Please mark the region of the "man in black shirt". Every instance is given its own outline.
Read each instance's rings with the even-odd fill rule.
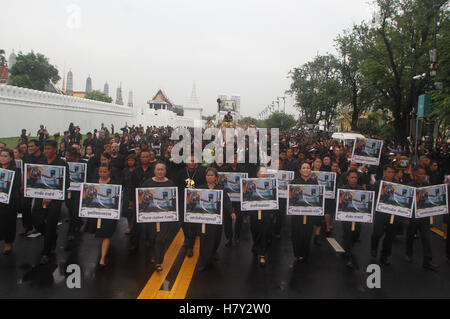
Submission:
[[[28,143],[28,138],[29,138],[31,134],[28,134],[27,136],[27,131],[26,129],[22,129],[20,137],[21,138],[23,142]]]
[[[412,262],[413,250],[413,237],[415,232],[418,231],[420,232],[420,238],[422,242],[423,250],[423,267],[436,272],[440,267],[432,262],[432,255],[430,239],[430,233],[429,229],[430,225],[430,221],[429,218],[416,218],[410,220],[407,230],[406,241],[406,259],[408,262]],[[425,181],[426,179],[427,173],[425,168],[421,166],[416,166],[413,171],[414,177],[414,181],[409,184],[409,186],[418,187],[423,187],[430,185]],[[415,217],[415,211],[413,215]]]
[[[361,230],[361,223],[355,223],[355,228],[356,229],[352,230],[352,222],[342,222],[343,233],[344,241],[344,248],[347,259],[346,266],[352,269],[354,268],[356,258],[353,254],[353,246],[358,240],[360,236]],[[341,187],[343,189],[358,190],[364,190],[358,183],[358,172],[355,170],[350,170],[347,175],[347,183]]]
[[[399,225],[403,224],[404,218],[395,215],[393,224],[390,223],[391,215],[381,212],[375,211],[374,216],[374,220],[373,231],[371,239],[371,257],[377,258],[379,243],[384,233],[385,235],[382,246],[380,262],[383,265],[390,265],[389,256],[390,258],[393,242]],[[394,178],[396,171],[395,167],[389,164],[384,166],[383,173],[383,180],[389,182],[394,182]],[[375,199],[377,199],[381,180],[374,183],[372,190],[375,191]]]
[[[80,132],[80,128],[77,126],[75,129],[74,133],[71,136],[71,143],[74,144],[81,145],[82,138],[82,134]]]
[[[57,226],[63,200],[43,199],[36,198],[32,213],[34,226],[38,229],[38,231],[44,235],[44,248],[41,254],[40,264],[46,264],[50,262],[50,256],[56,248],[57,234]],[[69,171],[68,164],[62,159],[57,157],[57,141],[49,140],[44,143],[44,152],[45,160],[40,164],[48,165],[61,166],[65,167],[66,174],[65,177],[65,186],[63,190],[66,194],[70,184]]]
[[[299,168],[299,164],[298,160],[293,157],[294,156],[294,152],[292,148],[289,148],[286,153],[286,158],[283,162],[283,170],[296,172],[297,175],[300,167]]]
[[[206,169],[202,166],[195,162],[194,156],[188,157],[188,161],[185,166],[181,168],[176,176],[175,183],[179,189],[180,198],[179,203],[180,219],[182,222],[182,226],[185,237],[184,247],[186,248],[186,254],[189,258],[193,256],[193,248],[198,229],[197,224],[185,223],[184,220],[184,198],[185,188],[196,188],[206,183],[206,178],[205,173]]]
[[[28,236],[33,233],[37,234],[37,230],[33,232],[33,227],[31,212],[32,198],[23,197],[23,187],[21,190],[22,202],[21,200],[22,206],[22,224],[25,230],[20,236]],[[45,158],[40,149],[41,145],[38,140],[30,140],[28,144],[27,154],[24,155],[23,160],[23,164],[35,164],[42,163],[45,159]]]
[[[69,213],[70,227],[69,225],[68,240],[70,241],[75,239],[75,235],[78,234],[83,223],[81,219],[78,215],[79,211],[80,199],[80,191],[68,191],[68,195],[66,199],[66,205],[68,209]],[[66,156],[67,162],[78,163],[83,163],[80,159],[80,154],[76,148],[70,147],[66,152]],[[69,174],[68,170],[65,174]]]
[[[44,125],[40,125],[40,129],[38,130],[37,134],[39,137],[39,142],[41,143],[43,142],[49,138],[49,134],[45,128]]]
[[[134,189],[142,187],[143,181],[150,179],[154,176],[154,166],[150,162],[150,152],[147,150],[140,152],[140,165],[133,171],[132,176],[132,184]],[[148,227],[147,228],[148,224],[144,225],[136,222],[136,216],[133,216],[132,228],[130,234],[129,252],[133,252],[136,251],[139,245],[139,241],[143,230],[145,231],[147,239],[148,240],[150,239],[150,235]],[[135,190],[131,193],[135,194]],[[131,200],[136,201],[132,197]]]
[[[91,146],[91,147],[95,148],[95,142],[93,138],[93,136],[91,132],[89,132],[87,133],[87,137],[83,142],[83,149],[86,150],[87,146]]]
[[[111,156],[111,166],[112,166],[121,171],[123,170],[124,166],[125,157],[121,154],[119,152],[119,146],[117,143],[113,143],[111,147],[112,151]]]

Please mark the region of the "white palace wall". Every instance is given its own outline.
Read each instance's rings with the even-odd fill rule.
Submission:
[[[0,85],[0,137],[12,137],[21,135],[21,129],[26,129],[34,137],[42,123],[51,135],[57,132],[63,133],[69,126],[71,122],[80,127],[82,134],[100,128],[102,123],[109,129],[113,123],[116,132],[120,132],[120,128],[125,126],[125,123],[145,126],[194,126],[194,119],[187,117],[179,117],[173,112],[166,110],[151,110],[147,108],[137,109],[124,106],[57,94],[6,85]]]

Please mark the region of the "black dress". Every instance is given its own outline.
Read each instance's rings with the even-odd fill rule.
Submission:
[[[128,218],[134,217],[135,211],[135,204],[134,206],[135,198],[135,189],[133,185],[133,172],[130,172],[129,168],[124,168],[122,172],[123,195],[122,204],[122,216]],[[129,208],[132,201],[131,209]]]
[[[361,230],[361,223],[355,222],[355,231],[352,231],[352,222],[344,221],[340,223],[342,224],[344,247],[345,253],[348,258],[354,258],[352,253],[353,247],[358,240],[360,236]],[[359,185],[352,187],[348,184],[346,184],[341,187],[341,189],[359,190],[364,191],[363,187]]]
[[[15,162],[11,161],[10,165],[6,169],[10,170],[15,172],[11,193],[9,204],[0,203],[0,241],[3,240],[9,244],[13,243],[16,235],[16,226],[17,212],[19,208],[20,202],[21,169],[15,166]]]
[[[99,219],[95,218],[89,218],[84,231],[89,232],[95,234],[95,238],[100,238],[104,239],[112,237],[116,229],[118,220],[108,219],[100,219],[100,223],[100,228],[98,228],[98,221]],[[109,181],[108,185],[119,185],[119,183],[115,180],[111,178],[110,183]]]
[[[203,266],[209,266],[212,262],[219,246],[221,241],[223,225],[205,224],[205,231],[204,235],[200,230],[200,264]],[[214,190],[223,190],[223,220],[231,218],[232,208],[231,201],[226,191],[221,186],[217,185],[214,188]],[[203,185],[197,188],[200,189],[209,189],[208,185]]]
[[[184,222],[184,198],[185,188],[195,188],[200,185],[204,185],[206,182],[205,175],[206,168],[200,165],[192,171],[185,166],[181,166],[178,170],[175,177],[174,182],[178,188],[179,198],[179,203],[180,221],[182,225],[183,231],[185,238],[185,248],[192,249],[194,245],[196,236],[198,235],[198,226],[193,224]]]
[[[168,248],[168,247],[179,228],[179,223],[173,222],[160,222],[160,230],[158,233],[156,227],[156,223],[147,223],[143,225],[146,228],[149,235],[150,246],[152,247],[152,254],[156,264],[162,264],[163,262],[164,256]],[[142,182],[142,188],[157,187],[177,187],[170,179],[164,182],[157,182],[150,178]],[[178,196],[182,196],[179,193]]]
[[[306,224],[304,224],[304,216],[291,216],[292,242],[294,254],[295,258],[303,257],[304,261],[308,259],[310,251],[310,245],[315,219],[310,216],[306,217]],[[318,185],[317,180],[311,177],[306,181],[301,177],[299,177],[292,182],[293,185]]]
[[[231,202],[233,211],[236,215],[235,230],[234,238],[239,239],[241,233],[244,215],[241,209],[241,202]],[[225,236],[227,240],[231,240],[233,236],[232,220],[231,214],[223,217],[224,225]],[[242,173],[248,173],[245,166],[241,164],[237,164],[236,170],[235,168],[234,170],[230,163],[222,168],[221,172]]]

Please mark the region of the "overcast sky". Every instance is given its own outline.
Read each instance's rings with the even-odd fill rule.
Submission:
[[[287,77],[290,70],[309,61],[318,53],[334,52],[334,39],[345,29],[370,18],[373,7],[367,0],[278,0],[229,0],[225,1],[205,0],[133,0],[121,1],[85,0],[71,1],[61,0],[47,1],[14,0],[9,2],[0,21],[0,47],[6,51],[8,58],[12,49],[26,53],[32,49],[47,56],[52,64],[57,66],[62,77],[65,65],[67,73],[70,68],[74,75],[74,90],[84,91],[87,76],[91,76],[94,89],[103,89],[105,81],[109,83],[111,96],[116,99],[116,89],[122,81],[124,102],[128,103],[128,90],[134,91],[134,105],[143,106],[161,87],[175,104],[186,105],[195,82],[199,99],[204,115],[213,115],[217,109],[216,99],[220,93],[241,95],[241,114],[255,116],[289,88],[290,82]],[[297,115],[292,105],[294,99],[288,98],[286,102],[286,112]]]

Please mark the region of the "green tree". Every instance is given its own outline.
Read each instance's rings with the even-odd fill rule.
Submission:
[[[278,128],[284,130],[286,130],[292,128],[296,123],[296,121],[293,115],[287,114],[280,112],[275,112],[270,115],[268,119],[261,121],[258,125],[258,127],[269,128]]]
[[[250,116],[247,116],[237,122],[241,125],[244,123],[247,123],[247,125],[251,125],[250,124],[253,120],[256,125],[259,121],[256,119]]]
[[[332,55],[326,55],[324,56],[318,56],[312,61],[305,64],[299,68],[294,68],[289,74],[292,80],[291,87],[288,93],[294,96],[296,101],[296,107],[299,109],[301,117],[306,124],[317,124],[321,120],[325,121],[325,126],[327,130],[337,113],[337,106],[342,102],[341,84],[337,67],[338,65],[336,58]]]
[[[364,23],[354,28],[354,32],[361,44],[365,58],[364,62],[361,66],[361,72],[377,94],[377,99],[375,105],[379,108],[391,110],[397,138],[404,140],[408,134],[408,126],[411,115],[417,104],[418,96],[426,90],[426,81],[417,81],[412,78],[416,75],[428,72],[429,60],[429,52],[433,44],[434,18],[434,4],[438,10],[445,4],[446,0],[376,0],[377,10],[371,24]],[[440,10],[438,29],[444,19],[448,19],[448,12]]]
[[[10,71],[11,75],[9,84],[15,86],[44,91],[46,86],[51,82],[55,84],[60,80],[60,76],[58,75],[58,71],[53,65],[49,64],[48,58],[46,58],[43,54],[31,52],[25,55],[19,52],[14,65]]]
[[[295,107],[299,110],[301,118],[308,124],[317,124],[319,120],[318,117],[318,106],[313,102],[316,92],[316,86],[318,83],[319,71],[313,62],[308,62],[299,68],[295,68],[288,73],[292,81],[288,94],[294,96],[296,102]]]
[[[436,81],[438,82],[442,82],[443,86],[443,90],[434,90],[432,93],[432,99],[433,114],[438,122],[439,126],[443,128],[441,131],[449,130],[450,124],[450,52],[448,48],[450,48],[450,21],[448,18],[442,25],[441,29],[437,38],[437,48],[439,55],[438,59],[439,63]]]
[[[341,83],[341,96],[343,105],[350,105],[352,110],[351,123],[351,130],[358,131],[358,121],[363,111],[371,106],[376,96],[376,93],[366,80],[365,75],[361,72],[362,66],[365,61],[365,56],[363,50],[362,43],[358,36],[358,31],[356,26],[352,31],[344,31],[344,35],[339,35],[335,41],[338,52],[338,58],[336,61],[336,65]]]
[[[85,95],[85,98],[88,99],[93,100],[100,101],[108,103],[111,103],[113,99],[107,95],[102,92],[98,90],[93,90]]]

